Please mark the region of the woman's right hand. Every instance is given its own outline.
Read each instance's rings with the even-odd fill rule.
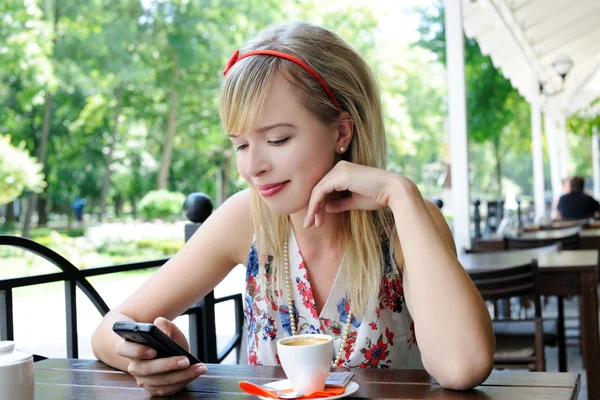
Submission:
[[[117,354],[129,359],[128,372],[135,377],[137,385],[147,390],[152,396],[164,396],[176,393],[193,380],[207,372],[207,367],[203,364],[190,365],[187,357],[179,356],[155,359],[156,351],[149,347],[129,341],[122,340],[116,347]],[[184,335],[175,324],[165,318],[159,317],[154,321],[154,325],[185,348],[189,348]]]

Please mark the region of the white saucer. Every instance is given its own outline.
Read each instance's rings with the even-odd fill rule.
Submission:
[[[351,380],[346,387],[344,393],[336,396],[326,397],[316,397],[313,399],[325,399],[329,400],[340,399],[349,396],[354,393],[359,389],[359,384]],[[281,380],[269,383],[264,385],[266,387],[272,387],[280,390],[291,389],[291,384],[289,380],[285,379],[286,380]],[[271,400],[270,398],[259,396],[259,398],[266,400]]]

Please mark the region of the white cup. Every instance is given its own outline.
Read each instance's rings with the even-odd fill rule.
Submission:
[[[277,343],[277,349],[280,361],[285,373],[292,385],[293,390],[301,392],[305,395],[310,395],[325,388],[325,381],[328,375],[332,363],[333,353],[333,344],[332,337],[328,335],[316,334],[304,334],[280,339]]]
[[[21,400],[34,400],[34,382],[33,359],[32,355],[15,349],[14,342],[10,341],[0,341],[0,399]]]

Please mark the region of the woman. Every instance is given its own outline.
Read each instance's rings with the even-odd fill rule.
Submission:
[[[220,110],[223,126],[237,150],[237,169],[250,188],[231,197],[202,225],[188,243],[141,288],[106,316],[92,337],[95,355],[107,364],[130,372],[151,394],[172,394],[206,371],[205,365],[190,366],[186,358],[153,359],[155,351],[137,344],[125,342],[111,332],[112,324],[120,319],[153,322],[186,348],[185,336],[170,321],[209,292],[239,263],[247,264],[246,319],[248,326],[248,354],[250,364],[277,365],[276,340],[292,334],[319,332],[331,334],[335,341],[335,366],[388,368],[425,368],[444,388],[468,389],[482,382],[491,372],[494,344],[490,317],[484,302],[456,257],[452,235],[440,211],[431,203],[424,201],[415,184],[406,177],[386,171],[386,142],[379,94],[374,77],[364,60],[346,43],[330,31],[303,22],[271,27],[234,53],[226,66],[220,96]]]

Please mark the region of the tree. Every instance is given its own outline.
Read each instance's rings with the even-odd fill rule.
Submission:
[[[222,69],[231,52],[253,33],[271,23],[280,12],[279,2],[272,0],[258,2],[234,0],[198,3],[178,0],[169,2],[154,1],[149,4],[147,31],[152,40],[151,54],[162,61],[156,67],[157,86],[160,92],[161,107],[166,113],[166,118],[159,116],[157,133],[165,133],[157,136],[158,145],[161,152],[158,172],[156,178],[156,188],[180,190],[184,182],[173,183],[169,178],[175,168],[173,161],[175,152],[177,165],[198,165],[199,161],[192,159],[198,157],[197,144],[207,140],[207,135],[219,135],[211,143],[220,143],[221,159],[216,176],[221,176],[227,192],[232,159],[223,150],[231,148],[220,127],[216,101]],[[185,147],[183,143],[191,143],[192,147]],[[186,132],[177,136],[176,132]],[[199,183],[193,182],[197,189]]]
[[[29,190],[35,192],[39,192],[43,190],[44,184],[42,170],[42,165],[33,160],[24,149],[23,143],[18,147],[11,146],[10,137],[6,137],[0,136],[0,205],[7,204],[22,194],[24,190]]]
[[[0,30],[11,50],[5,58],[7,70],[14,70],[16,78],[3,74],[4,81],[12,87],[18,87],[28,83],[34,83],[30,86],[27,98],[39,104],[43,95],[43,124],[41,128],[41,134],[37,142],[37,159],[42,166],[46,167],[47,148],[50,129],[50,119],[52,104],[52,94],[57,84],[51,57],[56,38],[55,33],[59,15],[58,9],[49,7],[43,11],[34,3],[26,4],[12,0],[3,3],[0,7],[3,16],[0,20]],[[32,213],[37,205],[38,193],[34,192],[29,198],[25,213],[23,235],[28,237]],[[17,98],[12,98],[13,111],[23,105]]]
[[[567,120],[567,127],[568,131],[573,133],[570,138],[571,140],[570,147],[577,152],[583,152],[588,157],[572,157],[575,164],[574,175],[583,176],[592,176],[592,162],[599,162],[592,159],[592,152],[591,137],[595,130],[600,134],[600,114],[598,114],[597,108],[600,104],[600,97],[592,102],[589,106],[577,113],[570,116]]]
[[[138,201],[160,181],[168,190],[186,193],[203,191],[219,202],[245,185],[234,168],[234,149],[221,127],[217,102],[222,68],[232,52],[258,31],[285,15],[287,19],[302,19],[321,24],[337,32],[361,53],[373,67],[381,82],[390,147],[390,160],[394,166],[418,179],[421,164],[435,160],[443,137],[443,85],[438,84],[441,67],[426,62],[428,52],[403,47],[395,62],[382,58],[383,53],[392,53],[400,47],[383,47],[381,38],[377,37],[378,12],[365,1],[324,5],[313,0],[280,2],[275,0],[211,0],[200,2],[177,0],[122,1],[117,4],[109,0],[74,0],[67,2],[54,2],[5,0],[0,3],[0,49],[0,134],[10,134],[13,144],[22,142],[31,155],[39,154],[45,125],[48,133],[44,173],[47,185],[38,202],[37,212],[41,223],[52,213],[70,213],[73,198],[80,195],[88,200],[89,212],[105,215],[114,207],[116,213],[131,211],[136,214]],[[46,93],[51,93],[51,102],[46,101]],[[52,15],[58,15],[55,28]]]
[[[147,81],[149,68],[142,62],[138,49],[143,46],[140,26],[138,22],[143,15],[143,10],[139,1],[132,0],[119,2],[116,7],[112,1],[105,5],[103,0],[96,0],[96,4],[91,7],[87,16],[89,34],[80,36],[82,41],[78,47],[82,49],[86,48],[85,43],[92,39],[97,45],[93,47],[94,52],[86,58],[96,61],[88,73],[100,71],[104,74],[103,87],[110,93],[107,106],[114,106],[114,116],[111,123],[110,133],[106,137],[106,145],[103,152],[105,156],[105,166],[100,201],[99,219],[103,221],[106,214],[107,200],[111,179],[115,146],[119,138],[119,124],[121,117],[125,86],[128,85],[130,91],[138,88]],[[98,13],[98,8],[108,10],[103,13]]]
[[[157,73],[168,99],[168,110],[164,138],[162,142],[162,152],[156,187],[160,190],[167,188],[174,148],[176,129],[185,130],[186,126],[181,124],[191,115],[185,115],[189,105],[196,103],[201,91],[208,91],[215,95],[219,77],[218,73],[222,68],[226,56],[224,49],[230,50],[233,46],[221,46],[231,43],[234,36],[229,29],[221,29],[234,20],[236,35],[242,34],[267,22],[272,10],[276,10],[275,3],[266,3],[272,7],[261,7],[253,2],[241,2],[235,1],[198,3],[178,0],[169,2],[153,1],[148,9],[153,23],[147,27],[154,42],[153,50],[162,58]]]
[[[592,136],[595,127],[600,133],[600,113],[594,111],[600,104],[600,97],[595,100],[585,109],[577,113],[570,116],[567,120],[567,127],[569,131],[582,136]]]

